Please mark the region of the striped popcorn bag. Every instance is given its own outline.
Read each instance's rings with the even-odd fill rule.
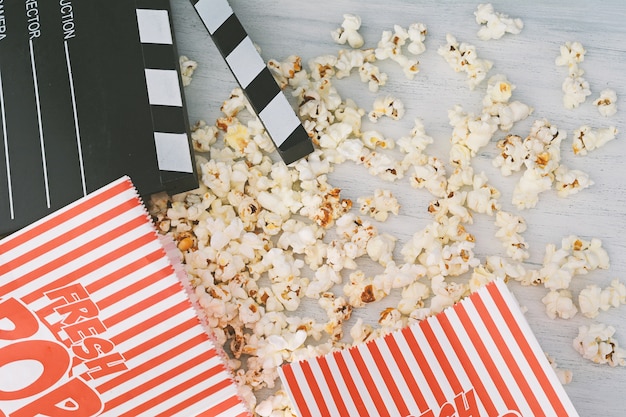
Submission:
[[[578,416],[571,402],[533,334],[516,301],[502,280],[496,280],[439,314],[375,340],[309,360],[283,365],[279,373],[301,417],[348,416],[430,417],[456,416],[463,417]]]
[[[201,323],[130,179],[126,176],[0,241],[0,416],[17,417],[36,416],[206,416],[241,417],[249,415],[220,356]]]

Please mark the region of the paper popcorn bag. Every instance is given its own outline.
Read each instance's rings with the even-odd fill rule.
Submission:
[[[313,359],[282,366],[280,375],[301,417],[316,416],[374,416],[427,417],[450,416],[468,417],[573,416],[578,415],[534,336],[517,303],[502,280],[497,280],[480,289],[462,301],[438,314],[409,327],[363,344]]]
[[[205,331],[166,254],[132,183],[126,176],[0,241],[0,416],[19,417],[46,416],[217,416],[249,416],[218,352]]]

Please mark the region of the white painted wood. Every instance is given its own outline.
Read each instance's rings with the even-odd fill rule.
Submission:
[[[595,183],[592,187],[566,199],[557,198],[555,191],[543,193],[536,208],[520,212],[529,223],[525,236],[531,247],[531,264],[540,264],[546,243],[556,243],[569,234],[601,238],[611,258],[611,269],[576,277],[572,287],[576,292],[592,282],[605,287],[615,277],[626,281],[626,138],[626,2],[619,0],[596,2],[578,0],[536,1],[493,1],[496,10],[523,19],[525,26],[520,35],[507,35],[499,40],[479,41],[473,13],[479,2],[449,0],[334,1],[263,0],[259,2],[231,0],[231,5],[251,37],[261,47],[263,59],[283,59],[292,54],[301,55],[303,62],[322,54],[335,54],[341,46],[334,44],[329,33],[340,26],[344,12],[361,16],[365,47],[375,47],[382,31],[392,29],[395,23],[405,27],[414,22],[423,22],[428,26],[427,51],[420,57],[421,71],[412,81],[406,79],[395,64],[386,62],[381,66],[390,76],[389,82],[377,95],[390,94],[402,100],[406,108],[406,117],[396,122],[385,120],[370,126],[396,139],[408,133],[416,117],[423,119],[427,132],[437,142],[427,150],[447,160],[450,130],[446,111],[456,104],[462,104],[466,110],[479,112],[485,85],[470,92],[462,74],[455,74],[436,52],[449,31],[462,41],[476,45],[479,56],[495,62],[490,74],[504,73],[517,87],[513,97],[532,106],[536,109],[530,119],[515,126],[513,132],[525,137],[532,120],[545,118],[569,134],[562,148],[563,164],[588,172]],[[552,320],[547,317],[540,300],[547,290],[536,287],[525,288],[514,284],[510,286],[523,305],[528,308],[527,317],[542,347],[556,359],[561,367],[574,370],[574,381],[565,387],[581,416],[623,416],[626,393],[626,369],[596,365],[581,358],[571,346],[579,326],[597,322],[610,324],[617,328],[616,338],[626,347],[626,306],[603,312],[593,321],[578,314],[573,320]],[[218,116],[221,103],[236,83],[188,1],[172,1],[178,51],[199,62],[192,84],[185,92],[191,122],[201,119],[212,121]],[[346,164],[332,174],[331,183],[343,189],[342,196],[356,201],[359,196],[371,194],[375,188],[390,188],[402,204],[401,214],[379,227],[399,237],[398,248],[431,220],[425,208],[432,198],[427,192],[411,189],[406,178],[394,184],[368,178],[364,168]],[[562,104],[561,84],[566,74],[565,68],[554,65],[561,44],[567,41],[581,41],[588,51],[582,66],[593,93],[581,108],[566,111]],[[584,157],[575,156],[571,150],[572,131],[583,123],[598,128],[615,124],[621,132],[616,140]],[[493,142],[481,152],[474,166],[485,171],[494,185],[502,191],[502,208],[517,212],[510,203],[513,187],[518,176],[504,178],[490,164],[497,151]],[[502,253],[499,243],[494,241],[492,219],[478,217],[470,229],[476,236],[478,257]],[[368,110],[376,96],[354,75],[349,79],[335,82],[339,92]],[[590,103],[606,87],[616,89],[619,98],[617,115],[606,120]],[[376,305],[354,314],[375,321],[382,306]]]

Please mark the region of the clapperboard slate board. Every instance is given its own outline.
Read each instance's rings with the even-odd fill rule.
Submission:
[[[284,94],[276,82],[243,26],[234,13],[227,0],[190,0],[203,23],[221,54],[277,148],[279,154],[285,163],[289,164],[309,154],[314,150],[311,140]]]
[[[75,200],[123,175],[129,175],[142,195],[163,191],[174,193],[190,190],[198,186],[188,131],[188,120],[185,110],[168,0],[113,0],[71,1],[26,0],[0,2],[0,108],[1,112],[0,159],[0,236],[14,231]]]

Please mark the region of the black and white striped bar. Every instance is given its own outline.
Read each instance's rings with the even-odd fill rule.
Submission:
[[[190,0],[245,94],[276,146],[280,155],[287,165],[313,152],[313,146],[308,135],[287,99],[276,82],[247,33],[234,13],[227,0]]]
[[[193,165],[193,151],[188,134],[188,120],[184,105],[184,100],[178,66],[178,57],[176,52],[168,0],[136,0],[138,29],[144,60],[146,84],[154,128],[154,139],[162,183],[170,193],[182,192],[198,185]]]

